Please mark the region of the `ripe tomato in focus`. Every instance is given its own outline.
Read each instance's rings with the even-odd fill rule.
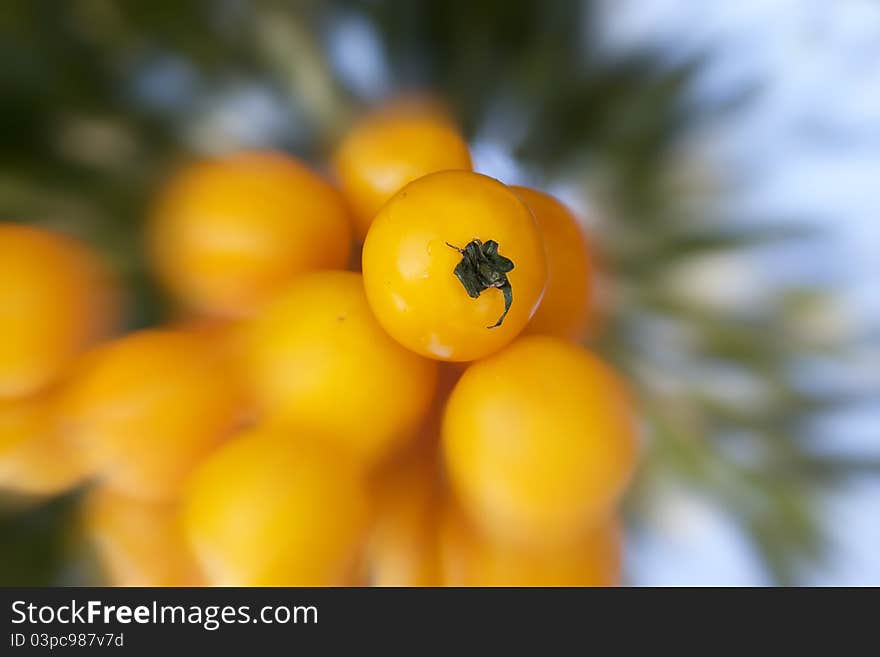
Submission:
[[[524,333],[550,335],[578,342],[583,339],[592,322],[592,293],[593,275],[590,250],[584,232],[573,213],[557,199],[540,191],[522,187],[511,187],[531,209],[540,228],[546,249],[548,272],[547,284],[543,299]]]
[[[82,519],[86,536],[95,547],[101,567],[112,586],[197,586],[203,584],[203,578],[185,541],[177,503],[148,501],[122,495],[108,488],[97,488],[90,492],[84,500]]]
[[[91,473],[91,469],[80,450],[68,440],[67,436],[62,432],[57,413],[58,391],[52,390],[25,398],[12,400],[0,400],[0,488],[20,493],[38,495],[52,495],[66,491],[83,482]]]
[[[334,165],[344,193],[353,209],[357,236],[362,242],[375,215],[388,199],[409,182],[430,173],[445,170],[470,170],[472,165],[468,147],[453,123],[440,108],[426,102],[404,102],[391,105],[365,117],[354,126],[339,146],[334,157]]]
[[[379,322],[392,337],[411,350],[428,357],[448,361],[470,361],[493,353],[514,339],[527,324],[541,299],[546,279],[544,247],[537,224],[527,206],[509,188],[492,178],[471,172],[451,171],[430,174],[406,186],[383,207],[371,226],[363,250],[363,275],[367,298]],[[472,285],[492,279],[499,285],[469,290],[459,274],[477,275]],[[505,317],[505,295],[501,283],[507,280],[513,300]],[[476,270],[465,266],[474,260],[467,255],[480,256]]]
[[[152,263],[167,287],[187,306],[203,314],[230,317],[248,316],[270,299],[276,291],[297,275],[312,270],[346,267],[352,240],[350,221],[344,199],[333,187],[296,159],[275,152],[244,152],[191,165],[173,178],[161,194],[151,218],[148,238]]]
[[[371,530],[366,552],[366,558],[371,584],[377,586],[436,586],[440,584],[436,545],[436,532],[441,493],[438,466],[433,454],[423,449],[388,468],[374,483],[376,494],[376,519]]]
[[[608,522],[576,541],[544,549],[531,549],[499,543],[480,536],[462,513],[449,505],[440,526],[439,548],[444,584],[448,586],[614,586],[620,584],[621,554],[620,530],[616,522]]]
[[[0,398],[23,397],[36,392],[57,380],[79,352],[110,331],[116,319],[114,288],[108,272],[98,257],[83,245],[72,239],[43,229],[0,221]]]
[[[257,404],[271,422],[312,431],[332,442],[339,450],[365,465],[373,465],[415,435],[418,426],[430,408],[436,381],[436,363],[407,351],[384,333],[371,313],[364,294],[361,276],[352,272],[328,271],[309,274],[295,280],[254,323],[246,339],[246,354]]]
[[[366,486],[357,467],[343,456],[330,451],[310,433],[297,434],[262,428],[237,437],[213,453],[194,473],[184,497],[184,525],[189,541],[211,585],[240,586],[315,586],[338,585],[346,581],[365,534],[370,515]]]
[[[486,533],[506,542],[533,545],[571,542],[588,529],[604,522],[611,514],[634,468],[637,449],[633,410],[622,384],[613,371],[596,357],[569,342],[545,336],[527,336],[489,358],[471,365],[456,385],[447,404],[443,424],[443,447],[452,487],[468,513]]]
[[[130,334],[100,347],[85,357],[81,368],[74,374],[65,402],[64,415],[65,427],[86,452],[103,480],[112,487],[133,496],[151,499],[166,499],[174,496],[191,468],[234,429],[242,413],[242,396],[237,379],[222,351],[200,334],[170,330],[145,330]]]

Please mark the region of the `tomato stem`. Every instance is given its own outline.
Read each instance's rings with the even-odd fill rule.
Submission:
[[[492,288],[497,288],[502,292],[505,305],[503,313],[495,324],[486,328],[490,329],[495,328],[502,324],[512,304],[512,289],[507,275],[514,267],[514,262],[498,253],[499,244],[492,239],[484,243],[475,238],[462,249],[446,242],[447,246],[462,254],[462,259],[456,266],[453,272],[462,284],[470,298],[478,298],[483,291]]]

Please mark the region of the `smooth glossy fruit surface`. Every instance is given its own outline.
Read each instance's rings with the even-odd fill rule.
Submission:
[[[115,322],[116,314],[114,287],[107,270],[97,255],[74,239],[47,230],[14,223],[0,222],[0,398],[24,397],[35,393],[56,381],[81,351],[109,332]]]
[[[357,236],[363,240],[374,217],[384,203],[409,182],[430,173],[446,170],[471,170],[471,160],[468,147],[448,115],[429,103],[405,103],[391,105],[369,115],[357,122],[339,146],[334,157],[334,167],[345,195],[353,209]]]
[[[620,380],[608,366],[587,351],[560,339],[541,336],[523,337],[501,352],[470,366],[453,390],[446,408],[443,424],[443,446],[452,486],[466,510],[485,532],[507,542],[534,545],[570,542],[590,528],[599,525],[610,516],[631,475],[636,461],[636,435],[632,406]]]
[[[341,584],[349,576],[368,525],[370,514],[366,487],[357,468],[346,458],[326,449],[322,441],[307,433],[299,434],[265,428],[240,435],[212,454],[194,473],[184,499],[184,524],[189,541],[211,584],[238,586],[320,586]]]
[[[204,584],[203,578],[185,541],[176,503],[147,501],[125,496],[106,488],[96,488],[90,492],[84,501],[83,512],[83,523],[86,535],[94,546],[102,568],[110,586],[196,586]]]
[[[186,306],[204,314],[231,317],[249,316],[271,299],[275,292],[298,275],[313,270],[344,267],[348,261],[351,245],[351,226],[345,201],[333,187],[296,159],[274,152],[244,152],[222,158],[200,162],[183,169],[164,189],[152,214],[148,237],[152,263],[167,286]]]
[[[221,350],[197,333],[174,330],[143,330],[101,346],[84,359],[81,369],[74,376],[65,399],[65,427],[86,452],[103,480],[110,486],[133,496],[155,499],[166,499],[175,496],[184,478],[200,459],[230,434],[241,418],[242,408],[240,382]]]
[[[539,226],[546,248],[548,276],[546,289],[541,303],[525,330],[527,334],[551,335],[578,342],[584,338],[593,322],[592,305],[594,301],[592,290],[593,275],[590,249],[583,230],[574,214],[564,205],[552,196],[536,190],[520,187],[511,187],[531,209]]]
[[[489,355],[513,340],[529,321],[542,296],[546,280],[546,266],[543,242],[532,214],[520,198],[500,182],[483,175],[458,170],[428,175],[406,186],[383,207],[372,224],[363,249],[363,277],[368,300],[379,322],[392,337],[414,352],[439,360],[468,361]],[[508,312],[505,291],[512,293]]]
[[[365,298],[361,276],[352,272],[328,271],[306,275],[293,282],[255,322],[246,339],[247,359],[258,404],[268,420],[300,430],[310,430],[334,443],[335,447],[363,464],[372,465],[415,436],[431,405],[436,381],[436,363],[418,356],[400,346],[383,331],[374,318]]]

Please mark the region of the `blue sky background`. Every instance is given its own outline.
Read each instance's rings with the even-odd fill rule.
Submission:
[[[606,0],[602,5],[602,47],[610,55],[646,46],[657,47],[671,63],[701,52],[711,55],[692,92],[696,103],[729,98],[746,89],[756,89],[756,96],[740,111],[708,127],[699,137],[699,149],[713,160],[735,191],[725,199],[731,215],[808,219],[827,232],[821,248],[790,259],[767,255],[763,276],[783,278],[816,277],[836,288],[842,302],[825,321],[824,329],[855,336],[875,335],[880,324],[880,224],[877,201],[880,190],[880,3],[869,0],[740,0],[733,2],[694,0]],[[670,491],[666,499],[658,500],[648,535],[629,541],[628,572],[632,583],[652,585],[765,584],[765,577],[751,549],[723,511],[682,491]],[[828,497],[823,509],[834,543],[830,561],[808,576],[810,584],[880,585],[880,481],[865,478]],[[858,455],[880,455],[880,394],[873,401],[820,420],[812,437],[820,448]],[[880,356],[874,342],[839,376],[880,391]],[[819,386],[830,373],[821,369],[803,374]]]

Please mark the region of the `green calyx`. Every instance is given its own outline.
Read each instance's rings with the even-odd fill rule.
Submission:
[[[495,324],[486,328],[492,329],[500,326],[505,318],[512,304],[512,289],[506,274],[514,268],[514,262],[498,253],[499,244],[491,239],[484,243],[475,238],[462,249],[447,242],[448,246],[461,254],[463,258],[454,269],[454,273],[464,287],[468,295],[473,298],[479,297],[482,292],[491,288],[499,288],[503,295],[505,305],[503,313]]]

